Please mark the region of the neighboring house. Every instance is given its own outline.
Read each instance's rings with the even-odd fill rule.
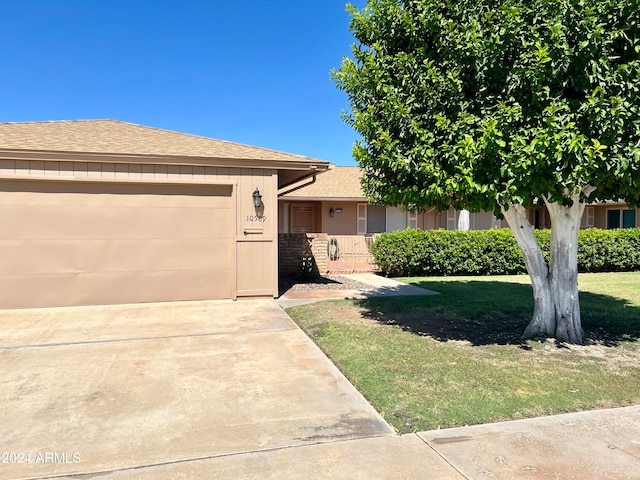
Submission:
[[[587,207],[585,216],[589,218],[593,217],[592,226],[605,229],[622,228],[634,228],[640,226],[640,210],[636,209],[630,209],[623,201],[605,201],[607,202],[597,204]]]
[[[363,235],[412,228],[429,230],[439,228],[453,230],[457,228],[460,212],[452,209],[439,213],[434,207],[417,213],[405,212],[399,208],[371,205],[365,197],[360,186],[361,172],[359,167],[343,167],[337,166],[317,177],[316,181],[279,196],[279,222],[278,229],[280,233],[301,233],[320,232],[332,235]],[[582,221],[582,228],[595,227],[604,229],[609,228],[628,228],[640,225],[640,211],[627,208],[624,202],[608,201],[587,206]],[[469,224],[470,229],[476,230],[506,227],[506,221],[495,218],[491,212],[470,213]],[[545,208],[530,209],[530,220],[536,228],[547,228],[551,225]]]
[[[618,200],[612,201],[596,202],[586,205],[581,222],[581,228],[595,228],[604,229],[627,228],[634,228],[640,225],[640,210],[634,209],[630,209],[625,202]],[[529,221],[537,228],[550,228],[551,224],[547,210],[544,208],[530,209],[529,214]]]
[[[278,292],[277,194],[329,168],[329,162],[251,146],[111,120],[0,123],[0,308],[8,308],[234,298],[249,296],[276,296]]]

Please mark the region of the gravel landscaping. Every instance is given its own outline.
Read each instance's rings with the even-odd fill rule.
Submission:
[[[357,290],[370,289],[372,286],[338,275],[324,275],[312,281],[305,281],[299,276],[281,276],[279,279],[279,295],[283,295],[286,291],[323,290]]]

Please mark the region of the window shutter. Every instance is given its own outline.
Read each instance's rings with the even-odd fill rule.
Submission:
[[[367,221],[366,217],[367,209],[367,203],[358,203],[357,206],[357,235],[363,235],[367,233]]]
[[[418,227],[418,216],[417,212],[409,212],[407,213],[408,217],[408,227],[412,229],[417,229]]]
[[[587,206],[582,217],[581,222],[580,228],[590,228],[594,226],[594,207],[591,207]]]
[[[450,208],[447,212],[447,230],[455,230],[456,228],[456,210],[452,208]]]

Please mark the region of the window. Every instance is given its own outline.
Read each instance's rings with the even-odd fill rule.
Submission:
[[[636,225],[636,214],[635,210],[623,210],[622,213],[622,228],[634,228]]]
[[[386,227],[385,231],[391,232],[392,231],[403,230],[407,228],[407,222],[408,218],[407,213],[396,207],[388,207],[386,210]]]
[[[367,205],[366,221],[367,227],[367,233],[380,233],[386,231],[386,208],[382,206],[372,205]]]
[[[636,224],[636,211],[628,209],[608,209],[607,212],[607,229],[626,228],[635,228]]]
[[[473,213],[470,216],[470,230],[486,230],[494,228],[497,219],[494,216],[492,212],[483,211],[479,212]]]

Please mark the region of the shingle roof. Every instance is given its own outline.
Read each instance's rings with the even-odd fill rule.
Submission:
[[[294,191],[288,194],[283,196],[283,198],[345,198],[364,199],[365,197],[360,182],[362,175],[359,167],[351,167],[337,166],[317,176],[315,183]]]
[[[329,163],[308,157],[242,144],[108,119],[101,120],[83,120],[12,123],[0,123],[0,149],[107,154],[146,155],[258,160],[303,162],[308,161],[323,163]]]

